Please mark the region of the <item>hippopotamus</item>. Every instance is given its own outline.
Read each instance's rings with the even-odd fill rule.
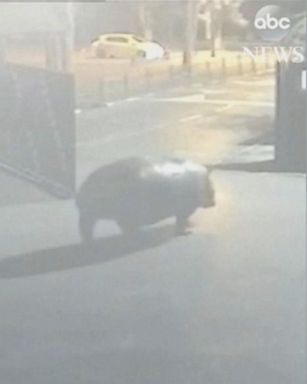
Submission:
[[[76,198],[76,203],[79,210],[79,228],[81,237],[85,242],[93,241],[95,225],[99,220],[114,220],[125,234],[137,231],[143,227],[155,224],[165,219],[172,217],[176,218],[176,234],[184,234],[188,226],[188,218],[200,207],[207,208],[215,205],[214,191],[210,177],[210,173],[205,166],[189,161],[184,160],[170,159],[155,161],[143,158],[126,158],[103,166],[91,173],[81,185]]]

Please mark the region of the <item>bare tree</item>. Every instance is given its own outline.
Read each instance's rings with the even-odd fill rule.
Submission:
[[[152,14],[153,10],[152,9],[151,2],[145,1],[141,1],[137,2],[137,18],[140,36],[141,34],[145,39],[152,40],[153,36],[152,19],[153,15]]]
[[[197,15],[198,11],[199,1],[191,0],[186,0],[186,11],[185,34],[185,38],[183,56],[183,65],[189,67],[192,63],[193,52],[195,48],[195,42],[197,30],[197,22],[198,18]]]

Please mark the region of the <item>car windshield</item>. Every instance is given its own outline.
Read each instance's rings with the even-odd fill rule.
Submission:
[[[146,42],[146,40],[145,39],[138,36],[135,36],[134,34],[133,38],[134,40],[140,43]]]
[[[110,42],[123,43],[127,43],[129,42],[128,38],[120,36],[108,36],[110,37],[106,37],[106,41]]]
[[[0,384],[306,384],[306,120],[306,1],[202,0],[118,0],[114,1],[0,1]]]

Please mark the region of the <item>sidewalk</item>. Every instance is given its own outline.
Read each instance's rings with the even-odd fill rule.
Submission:
[[[0,183],[1,187],[0,192],[0,209],[5,206],[12,205],[18,205],[23,204],[34,203],[40,201],[47,201],[51,199],[50,195],[28,182],[6,172],[0,167]]]
[[[126,60],[85,59],[77,56],[75,60],[74,71],[76,80],[77,100],[78,106],[91,105],[99,105],[105,102],[120,98],[120,99],[139,94],[145,94],[164,87],[169,88],[183,84],[191,84],[196,81],[225,80],[230,76],[244,75],[250,73],[258,73],[274,68],[275,63],[272,57],[268,57],[267,61],[259,60],[253,60],[241,51],[218,51],[215,58],[211,56],[209,51],[201,51],[194,54],[193,61],[191,68],[184,68],[182,64],[182,53],[173,53],[169,60],[131,62]]]

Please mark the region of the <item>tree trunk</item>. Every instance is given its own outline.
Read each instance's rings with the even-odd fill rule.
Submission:
[[[195,40],[197,28],[197,13],[198,5],[197,1],[193,0],[186,0],[186,13],[185,36],[185,42],[183,54],[183,66],[190,67],[192,63],[193,52],[195,47]]]
[[[138,15],[137,15],[139,27],[139,32],[142,36],[143,37],[148,40],[152,40],[153,36],[152,25],[152,16],[149,7],[144,3],[140,3],[138,6]]]

